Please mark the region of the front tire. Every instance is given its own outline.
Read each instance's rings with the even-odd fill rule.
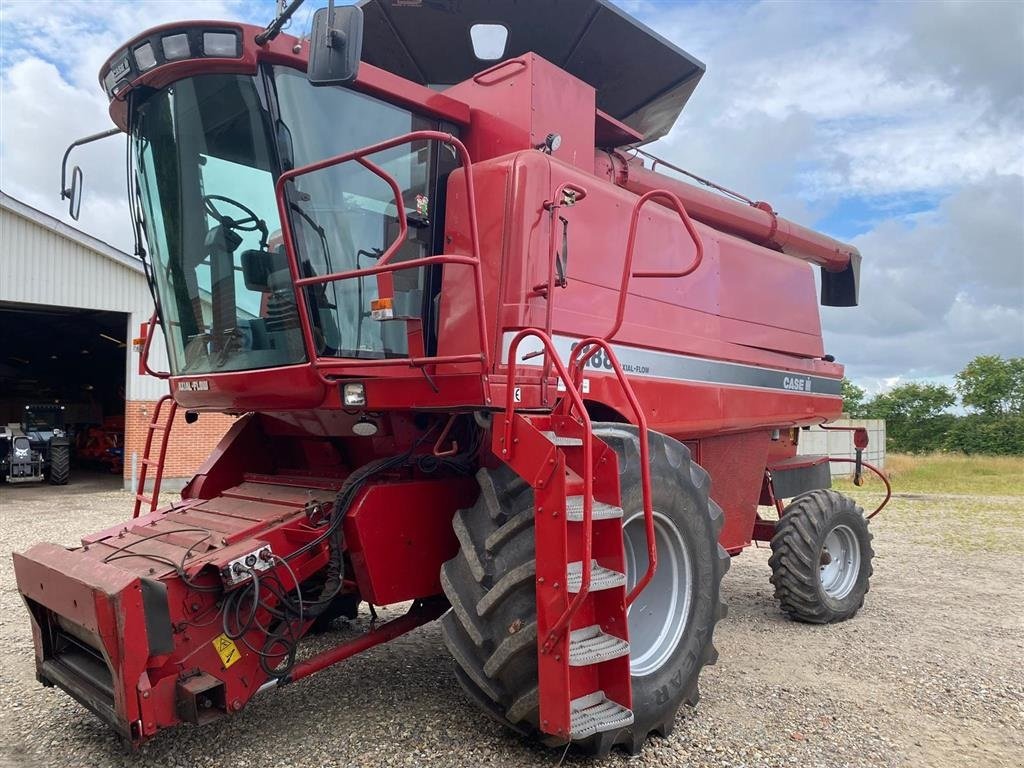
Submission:
[[[842,621],[852,617],[862,607],[872,573],[872,536],[862,509],[849,497],[828,489],[820,489],[799,496],[784,510],[771,542],[772,555],[769,561],[776,597],[783,611],[796,621],[820,624]]]
[[[55,485],[65,485],[69,482],[70,476],[70,446],[66,445],[50,446],[50,456],[49,479],[50,484]]]
[[[599,734],[576,743],[585,751],[602,755],[618,744],[637,754],[651,731],[668,736],[681,704],[697,704],[699,672],[717,659],[711,634],[726,608],[719,598],[720,583],[730,559],[717,542],[724,516],[708,495],[708,473],[692,462],[686,446],[653,431],[650,435],[651,471],[659,566],[654,579],[629,609],[634,726]],[[475,506],[457,513],[453,523],[462,551],[442,568],[442,584],[453,609],[441,619],[444,639],[457,664],[456,676],[471,698],[496,720],[524,734],[551,741],[538,730],[535,560],[532,489],[507,466],[494,470],[480,469],[481,494]],[[639,441],[635,426],[595,423],[594,433],[618,454],[627,560],[627,583],[630,589],[647,566],[640,480]]]

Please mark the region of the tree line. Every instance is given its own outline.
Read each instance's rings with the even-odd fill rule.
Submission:
[[[886,419],[887,449],[892,452],[915,453],[942,451],[997,455],[1024,455],[1024,357],[1004,358],[993,355],[983,355],[975,358],[956,374],[954,386],[917,382],[902,384],[868,399],[864,390],[847,380],[843,380],[844,411],[852,418]],[[967,413],[960,415],[949,412],[958,402]]]

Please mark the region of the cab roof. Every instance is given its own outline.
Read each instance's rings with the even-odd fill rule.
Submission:
[[[532,51],[596,88],[597,107],[643,134],[645,143],[661,137],[671,129],[705,70],[704,64],[605,0],[359,0],[364,14],[363,60],[409,80],[434,87],[458,83],[503,60]],[[477,24],[503,26],[508,33],[504,49],[497,58],[482,59],[476,56],[470,30]]]

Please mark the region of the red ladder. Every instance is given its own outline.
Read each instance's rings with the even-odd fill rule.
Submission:
[[[550,363],[565,386],[565,393],[549,415],[524,415],[517,413],[509,385],[505,413],[497,415],[493,433],[494,451],[534,488],[538,634],[538,659],[540,726],[545,733],[577,741],[602,732],[614,732],[633,723],[627,607],[653,576],[656,563],[647,454],[647,427],[643,412],[609,344],[602,339],[586,339],[576,347],[566,370],[546,332],[531,328],[518,333],[509,347],[508,382],[515,382],[519,341],[530,335],[540,340]],[[580,392],[583,366],[598,349],[604,350],[633,409],[640,434],[643,500],[648,534],[649,568],[627,596],[617,454],[594,434]]]
[[[172,395],[168,394],[163,396],[157,403],[147,428],[147,435],[136,488],[133,518],[139,517],[143,503],[149,504],[149,512],[155,511],[158,503],[169,437],[178,406]],[[144,491],[150,466],[156,467],[151,494],[147,496]],[[154,460],[152,456],[153,438],[157,432],[161,433],[158,456]],[[170,403],[165,420],[160,420],[166,403]]]

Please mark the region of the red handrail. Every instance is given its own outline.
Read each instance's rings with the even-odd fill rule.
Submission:
[[[625,258],[619,290],[619,298],[615,323],[604,338],[612,339],[621,328],[624,318],[629,284],[632,277],[648,278],[659,277],[670,278],[685,277],[697,269],[702,262],[704,250],[702,240],[679,197],[670,191],[659,189],[650,191],[639,197],[634,205],[631,217]],[[660,198],[668,202],[678,214],[696,247],[695,257],[687,267],[680,271],[659,271],[633,272],[632,270],[640,213],[644,206],[649,200]]]
[[[496,84],[514,75],[519,74],[527,68],[526,62],[522,59],[511,59],[499,63],[479,73],[473,77],[473,81],[479,85],[488,86]],[[487,79],[487,76],[502,69],[513,65],[517,66],[514,70],[504,73],[497,77],[492,79]]]
[[[556,264],[558,257],[555,220],[559,209],[567,205],[574,205],[587,197],[587,188],[566,181],[558,187],[551,199],[542,204],[549,216],[548,269],[546,283],[534,289],[539,293],[541,288],[546,302],[544,332],[550,337],[553,332],[553,312]],[[537,351],[526,355],[524,360],[543,353],[545,357],[542,368],[541,387],[541,402],[547,404],[548,387],[551,365],[546,352]],[[566,192],[571,192],[573,196],[571,204],[566,202]]]
[[[510,455],[513,443],[512,431],[516,409],[513,383],[516,377],[518,348],[521,341],[528,336],[535,336],[540,340],[558,374],[566,387],[566,394],[579,412],[583,428],[583,539],[582,576],[580,588],[556,623],[551,628],[542,647],[543,652],[549,651],[576,614],[590,591],[592,568],[593,472],[591,439],[592,435],[591,421],[585,409],[582,397],[557,354],[550,336],[541,330],[528,328],[517,333],[510,344],[508,362],[508,385],[506,395],[504,435],[502,454],[507,459]]]
[[[657,553],[653,518],[652,495],[649,460],[648,426],[644,412],[616,356],[607,340],[591,337],[581,341],[572,350],[569,362],[569,370],[573,378],[573,386],[576,391],[580,389],[582,374],[587,362],[599,349],[603,349],[606,357],[609,361],[633,412],[638,427],[641,474],[641,484],[648,556],[648,566],[643,578],[639,579],[627,596],[626,604],[630,606],[653,578],[657,568]],[[587,352],[580,358],[580,352],[586,348]],[[588,528],[586,535],[591,535]]]
[[[147,330],[141,353],[142,365],[144,370],[147,374],[160,379],[169,379],[171,374],[168,372],[158,372],[153,370],[149,364],[149,356],[153,335],[156,327],[159,323],[158,313],[154,310],[147,324]]]
[[[314,358],[313,367],[325,383],[335,383],[321,373],[320,369],[387,365],[421,366],[452,363],[477,362],[485,374],[489,365],[489,346],[484,301],[484,290],[480,256],[479,238],[471,157],[464,144],[450,133],[421,129],[372,145],[300,167],[281,174],[276,182],[275,191],[281,221],[282,237],[286,249],[305,344]],[[397,358],[381,360],[352,359],[322,360],[315,357],[316,348],[304,290],[305,286],[423,267],[443,263],[469,265],[473,269],[477,327],[481,350],[479,354]],[[354,160],[388,183],[395,197],[400,229],[399,234],[374,267],[351,270],[306,278],[302,278],[286,200],[285,185],[298,177]],[[453,147],[458,155],[463,169],[467,199],[467,212],[472,255],[438,255],[395,264],[389,262],[405,241],[408,226],[404,216],[400,189],[394,177],[364,157],[397,146],[419,140],[441,142]]]

